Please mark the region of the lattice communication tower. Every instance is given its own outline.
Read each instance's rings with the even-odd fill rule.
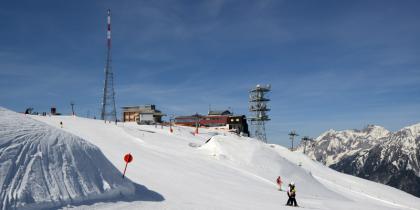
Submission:
[[[114,88],[113,73],[111,63],[111,13],[110,9],[108,9],[107,14],[107,56],[105,68],[105,78],[103,94],[102,102],[101,119],[103,120],[116,121],[117,117],[116,117],[115,94]]]
[[[252,136],[260,140],[260,141],[267,142],[265,127],[266,122],[270,120],[269,116],[266,114],[270,110],[268,106],[269,99],[268,99],[267,95],[271,90],[271,85],[266,85],[264,86],[258,85],[250,91],[249,94],[249,104],[250,102],[249,111],[251,112],[251,116],[249,119],[251,126],[251,132]]]

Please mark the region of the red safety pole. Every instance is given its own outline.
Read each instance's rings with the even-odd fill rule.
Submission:
[[[123,179],[125,176],[126,171],[128,164],[129,163],[133,160],[133,159],[132,155],[129,153],[124,156],[124,160],[126,163],[122,177]]]
[[[199,132],[198,131],[199,122],[199,118],[197,116],[196,123],[195,134],[196,136]]]
[[[128,163],[126,163],[122,177],[123,179],[125,176],[125,174]]]
[[[172,119],[170,119],[169,125],[170,129],[170,133],[173,133],[172,124]]]

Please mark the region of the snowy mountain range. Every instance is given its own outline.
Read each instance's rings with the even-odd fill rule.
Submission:
[[[335,170],[367,179],[392,186],[412,194],[420,197],[420,123],[406,127],[394,133],[388,131],[382,127],[373,125],[368,126],[362,130],[352,130],[338,131],[330,130],[324,133],[316,139],[314,143],[308,145],[306,149],[306,154],[313,159],[319,161]],[[303,152],[303,143],[298,149]]]

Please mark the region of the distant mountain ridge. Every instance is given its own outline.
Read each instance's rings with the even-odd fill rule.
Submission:
[[[315,139],[315,144],[307,146],[306,150],[306,154],[310,157],[319,161],[328,166],[336,163],[340,161],[344,158],[348,156],[352,155],[360,151],[360,150],[372,148],[375,145],[385,140],[386,137],[390,135],[391,132],[380,126],[373,125],[369,125],[362,130],[355,130],[357,129],[350,130],[336,131],[332,129],[325,132]],[[303,150],[303,144],[297,149]]]
[[[349,130],[339,131],[329,130],[318,137],[313,144],[306,147],[306,154],[313,159],[318,161],[338,171],[392,186],[405,191],[414,195],[420,197],[420,123],[406,127],[394,133],[390,132],[381,126],[371,125],[362,130]],[[303,145],[299,145],[299,150],[303,151]]]

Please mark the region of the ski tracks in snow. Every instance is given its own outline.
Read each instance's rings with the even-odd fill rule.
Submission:
[[[379,198],[373,196],[365,193],[348,188],[338,184],[331,181],[318,176],[313,175],[314,177],[315,178],[322,182],[327,183],[330,185],[334,185],[335,186],[355,194],[363,196],[373,200],[379,201],[386,204],[400,208],[402,208],[414,210],[420,210],[418,209],[407,206],[399,204],[389,201]]]

